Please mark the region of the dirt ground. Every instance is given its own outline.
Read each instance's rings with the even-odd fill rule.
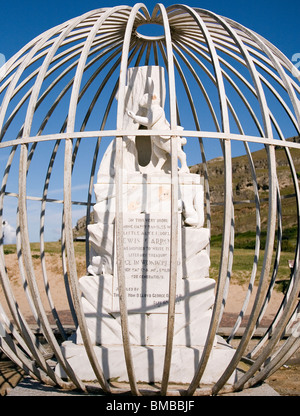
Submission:
[[[3,353],[0,357],[0,396],[4,396],[6,395],[8,390],[16,386],[22,379],[24,375],[24,372],[16,365],[5,356]]]
[[[267,381],[268,384],[282,396],[300,396],[300,364],[294,365],[286,365],[282,367],[270,377]]]
[[[72,321],[66,295],[64,282],[62,277],[61,262],[60,256],[54,253],[50,254],[46,253],[47,266],[47,277],[53,302],[61,318],[63,325],[72,325]],[[282,367],[266,380],[280,395],[289,396],[300,396],[300,351],[298,350],[297,359],[291,360],[291,363]],[[5,255],[6,265],[10,282],[14,297],[18,303],[19,307],[29,324],[35,322],[32,315],[27,297],[24,293],[22,280],[19,275],[19,269],[16,265],[18,261],[15,253]],[[234,323],[244,301],[247,290],[247,286],[243,286],[238,284],[231,284],[224,312],[224,317],[220,326],[231,328]],[[24,374],[17,366],[0,353],[0,395],[5,395],[8,389],[14,387],[22,378]],[[283,298],[282,293],[274,291],[261,324],[267,327],[276,312]],[[44,287],[42,277],[37,282],[41,296],[41,300],[48,314],[50,310],[48,305],[48,301]],[[40,261],[37,254],[33,259],[36,276],[42,276]],[[85,274],[84,265],[84,260],[80,260],[77,266],[79,276]],[[246,318],[253,303],[256,289],[255,287],[245,314]],[[0,288],[0,300],[3,307],[9,314],[3,294]],[[49,319],[50,323],[53,324],[53,320]]]

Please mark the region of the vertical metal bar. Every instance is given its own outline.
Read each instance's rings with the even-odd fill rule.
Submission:
[[[19,208],[20,226],[24,225],[24,232],[21,236],[23,245],[25,245],[26,269],[32,273],[32,268],[30,254],[30,250],[28,238],[28,233],[26,221],[26,199],[24,193],[26,190],[26,179],[27,157],[27,147],[21,146],[20,172],[19,179],[19,188],[21,194],[19,198]],[[2,105],[0,117],[0,124],[2,125],[6,109],[13,93],[16,85],[26,65],[34,55],[45,42],[48,39],[46,35],[44,39],[43,37],[28,54],[19,67],[14,76],[6,92]],[[10,289],[6,284],[6,294],[9,300],[9,303],[17,322],[25,329],[26,325],[16,308],[16,303],[10,293]],[[43,366],[43,359],[39,356],[34,344],[30,331],[26,331],[27,337],[27,341],[33,350],[33,353],[37,355],[39,361]],[[58,378],[52,373],[54,372],[48,370],[54,379],[62,385],[66,385],[66,383],[60,382]],[[46,34],[50,37],[56,31],[53,29]],[[4,281],[6,273],[5,271],[1,273]],[[33,299],[34,301],[39,302],[39,300]]]
[[[19,210],[20,226],[22,230],[21,237],[22,248],[24,253],[25,266],[29,284],[35,306],[45,335],[54,352],[60,363],[77,387],[85,390],[84,386],[76,376],[66,360],[63,356],[59,346],[53,334],[43,307],[39,294],[31,261],[30,248],[28,237],[28,231],[26,211],[26,183],[27,145],[21,145],[21,153],[19,179]],[[37,79],[31,94],[23,130],[23,134],[30,136],[31,125],[39,91],[48,67],[56,51],[63,40],[84,16],[73,20],[71,24],[64,29],[61,34],[56,40],[50,49],[38,75]]]
[[[161,394],[166,395],[167,393],[171,364],[173,344],[175,317],[176,288],[178,269],[178,242],[179,238],[178,233],[178,197],[179,193],[178,176],[178,172],[177,137],[171,137],[171,221],[170,266],[169,294],[168,317],[165,352],[163,372],[161,387]],[[152,17],[160,10],[162,16],[165,35],[165,39],[167,55],[170,102],[170,121],[171,129],[177,129],[177,123],[176,97],[175,82],[175,77],[171,34],[166,9],[162,4],[158,4],[154,10]]]
[[[300,217],[299,219],[300,211],[300,195],[298,182],[297,175],[291,156],[290,152],[288,148],[285,149],[289,163],[292,175],[295,190],[296,198],[297,217],[298,229],[298,237],[295,250],[294,263],[294,268],[289,285],[289,287],[280,306],[272,323],[268,329],[265,334],[259,341],[255,348],[247,354],[250,358],[256,354],[264,344],[268,338],[270,338],[272,333],[274,333],[274,328],[278,323],[279,319],[282,315],[283,310],[285,309],[287,304],[287,300],[290,296],[291,292],[296,276],[296,271],[298,270],[299,262],[299,257],[300,243],[299,239],[300,227]],[[284,139],[282,136],[281,138],[283,141]]]
[[[116,137],[115,179],[116,187],[116,215],[115,219],[116,241],[116,249],[118,254],[117,261],[117,269],[120,309],[121,324],[124,353],[128,376],[132,394],[136,395],[140,395],[137,385],[135,376],[131,349],[130,346],[130,340],[128,324],[128,317],[126,297],[126,289],[124,269],[124,252],[123,229],[123,208],[122,185],[123,163],[123,137]],[[142,8],[148,17],[148,11],[142,3],[137,3],[132,9],[127,22],[124,39],[120,71],[117,116],[117,130],[122,129],[125,108],[124,107],[126,72],[130,44],[130,40],[133,26],[138,10]]]
[[[6,93],[2,102],[0,116],[0,130],[2,130],[3,123],[5,114],[9,103],[14,93],[15,87],[22,73],[26,66],[31,60],[37,51],[44,45],[48,38],[52,36],[55,31],[56,30],[52,29],[46,33],[44,37],[39,40],[22,61],[8,86]],[[37,317],[36,311],[32,304],[32,300],[29,296],[28,299],[33,311],[34,316]],[[23,280],[25,278],[23,270],[21,265],[20,269]],[[22,261],[21,256],[21,252],[20,250],[19,258],[20,266]],[[11,161],[14,154],[15,149],[11,153],[10,158]],[[4,182],[6,183],[6,178],[4,178]],[[10,304],[13,305],[13,299]],[[26,295],[28,292],[26,289]],[[62,28],[64,25],[61,25]],[[26,176],[26,170],[25,173]]]
[[[43,198],[41,203],[40,226],[40,249],[42,270],[44,281],[45,287],[48,287],[48,281],[46,269],[45,248],[44,240],[45,220],[46,200],[49,183],[55,156],[57,152],[60,141],[56,141],[49,163],[45,180],[43,192]],[[53,315],[60,333],[64,340],[67,338],[65,332],[55,308],[51,297],[50,290],[48,298],[51,309]]]
[[[38,316],[31,297],[30,292],[27,285],[23,264],[22,254],[20,246],[20,233],[21,232],[17,231],[16,236],[16,243],[18,255],[18,260],[20,271],[20,273],[23,284],[24,291],[35,320],[38,322]],[[0,211],[2,215],[3,209],[5,191],[7,184],[8,177],[11,166],[17,150],[17,146],[13,146],[7,161],[6,166],[3,177],[1,190],[0,195]],[[0,235],[2,235],[2,216],[1,214],[0,229]],[[1,250],[3,258],[3,264],[5,264],[4,257],[3,248],[1,245]],[[17,230],[19,230],[18,217],[17,218]]]
[[[231,332],[227,339],[227,342],[230,343],[238,329],[240,325],[245,312],[249,303],[250,297],[253,290],[254,283],[257,271],[257,266],[259,257],[260,247],[260,234],[261,230],[260,211],[260,204],[256,176],[255,169],[253,161],[248,145],[245,141],[244,144],[247,154],[250,167],[251,173],[253,180],[254,193],[256,208],[256,234],[255,243],[254,260],[251,274],[246,295],[240,312],[238,316],[237,320],[233,327]]]
[[[235,389],[240,389],[244,384],[255,372],[263,361],[268,355],[268,352],[274,347],[279,336],[288,320],[288,312],[282,316],[281,321],[281,325],[277,326],[272,335],[272,338],[267,347],[260,355],[256,361],[248,371],[235,385]],[[267,241],[269,245],[272,238],[271,232],[275,226],[275,220],[274,205],[273,210],[270,208],[269,212],[268,233],[269,231]],[[275,162],[274,164],[275,156],[275,151],[272,146],[269,151],[273,153],[271,158],[270,165],[271,170],[276,171]],[[270,174],[271,181],[273,178],[273,185],[272,189],[270,193],[270,199],[273,192],[275,200],[275,195],[274,188],[276,180],[275,177],[274,179],[271,171]],[[290,305],[285,310],[290,310],[291,305],[295,304],[298,301],[292,296],[289,300]],[[299,282],[297,286],[296,282],[296,287],[293,288],[294,296],[298,293],[299,287]],[[295,104],[293,93],[287,84],[288,91],[292,93],[291,99]],[[297,117],[299,121],[299,111],[296,111]],[[251,314],[249,321],[255,319]],[[284,79],[286,79],[286,75],[282,73]],[[271,251],[270,244],[268,247],[270,251]],[[265,256],[265,260],[267,263],[267,259]],[[250,34],[251,38],[254,35]],[[271,252],[270,252],[269,256],[271,256]],[[257,299],[257,305],[259,302]],[[264,286],[267,284],[265,282]],[[269,204],[272,205],[272,202]],[[264,262],[264,266],[266,265]]]

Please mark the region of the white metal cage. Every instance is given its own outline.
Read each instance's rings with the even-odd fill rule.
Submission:
[[[295,244],[293,266],[288,287],[274,320],[254,346],[247,350],[272,296],[280,263],[282,236],[281,188],[277,178],[276,147],[284,149],[294,187],[293,195],[295,220],[299,232],[299,190],[297,173],[293,161],[293,151],[300,148],[298,143],[286,139],[300,134],[300,87],[291,62],[275,47],[256,33],[231,20],[206,10],[180,5],[165,7],[159,3],[150,15],[145,5],[139,3],[133,7],[121,6],[94,10],[51,29],[35,38],[8,61],[1,70],[0,107],[2,182],[0,194],[0,236],[7,210],[15,209],[17,257],[21,279],[36,321],[48,346],[47,353],[18,305],[6,266],[7,257],[3,237],[1,241],[0,274],[2,289],[0,316],[0,349],[11,359],[33,377],[45,383],[67,388],[78,388],[85,391],[89,388],[74,372],[63,354],[41,297],[41,290],[45,290],[53,317],[61,336],[66,339],[65,328],[53,301],[47,275],[48,264],[45,255],[45,233],[48,208],[55,204],[61,207],[61,239],[63,275],[74,325],[80,327],[86,351],[101,389],[105,392],[127,391],[128,387],[116,388],[107,381],[93,350],[81,305],[72,228],[72,213],[77,206],[85,207],[88,224],[94,199],[92,189],[102,147],[114,137],[116,142],[116,181],[119,200],[116,217],[119,288],[124,352],[131,394],[160,394],[213,395],[223,392],[227,380],[242,360],[247,360],[248,369],[230,389],[235,391],[252,386],[268,377],[290,358],[300,345],[299,330],[299,238]],[[127,67],[142,65],[159,65],[165,67],[167,77],[167,102],[172,136],[183,135],[176,127],[181,123],[194,152],[196,143],[199,147],[199,159],[204,167],[207,227],[213,227],[206,150],[213,143],[219,142],[224,158],[223,236],[215,302],[208,337],[194,376],[188,386],[169,386],[174,322],[176,287],[177,215],[172,215],[171,263],[168,320],[164,368],[161,387],[157,389],[138,385],[130,347],[125,292],[121,201],[122,141],[124,136],[150,136],[151,129],[123,131],[124,99]],[[201,386],[201,379],[210,355],[214,337],[218,331],[230,285],[231,268],[234,261],[234,208],[232,178],[232,147],[240,142],[244,147],[252,177],[256,240],[249,288],[240,313],[231,331],[228,342],[242,329],[242,335],[234,356],[221,378],[212,386]],[[255,168],[250,149],[252,144],[263,145],[268,163],[268,213],[265,248],[261,249],[261,204]],[[30,229],[34,226],[39,230],[41,269],[44,289],[39,288],[30,242]],[[263,256],[263,264],[253,305],[247,325],[242,328],[241,321],[249,302],[257,272],[258,256]],[[172,146],[172,210],[176,211],[178,183],[176,148]],[[86,200],[75,201],[72,194],[77,177],[85,178]],[[160,35],[144,35],[139,26],[152,23],[158,25],[164,30]],[[61,181],[62,196],[51,197],[51,182],[54,175]],[[60,363],[69,379],[64,381],[53,371],[52,360]],[[29,209],[31,203],[39,205],[40,224],[35,224]],[[86,238],[86,262],[89,258],[89,242]],[[11,200],[17,201],[12,209]]]

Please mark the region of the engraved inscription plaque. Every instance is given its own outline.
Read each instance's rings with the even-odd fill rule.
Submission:
[[[154,213],[150,214],[124,214],[123,226],[125,273],[128,312],[155,313],[160,313],[167,312],[168,308],[168,301],[170,270],[170,232],[171,228],[170,219],[170,215],[165,213]],[[182,276],[181,253],[181,244],[179,244],[178,255],[176,310],[179,314],[182,310]],[[113,311],[119,310],[117,273],[115,273],[113,286]]]

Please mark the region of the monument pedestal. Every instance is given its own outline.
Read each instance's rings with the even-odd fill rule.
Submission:
[[[132,346],[131,349],[134,366],[135,374],[137,382],[152,383],[160,383],[162,379],[165,351],[165,347],[161,346]],[[195,347],[177,346],[173,348],[169,382],[176,384],[190,384],[193,378],[203,351],[203,347]],[[107,380],[122,382],[129,382],[124,356],[123,346],[114,345],[94,346],[95,354],[103,370],[104,376]],[[220,337],[220,342],[216,342],[201,380],[201,385],[210,385],[216,382],[220,378],[231,359],[235,350],[228,346]],[[70,340],[63,343],[62,350],[70,365],[81,380],[86,381],[97,381],[86,353],[84,346],[76,344]],[[232,385],[236,380],[236,373],[235,371],[226,383]],[[56,372],[60,377],[64,378],[65,374],[59,365],[56,368]]]
[[[178,346],[204,346],[210,322],[212,308],[214,300],[214,291],[215,283],[213,279],[190,280],[184,279],[180,296],[177,296],[173,345]],[[113,283],[114,277],[110,275],[103,276],[84,276],[78,281],[82,292],[82,304],[92,343],[96,345],[122,345],[122,338],[120,314],[116,305],[116,312],[111,309],[113,290]],[[142,311],[128,309],[128,322],[131,345],[152,346],[164,346],[166,341],[167,320],[168,316],[165,305],[158,307],[150,305],[147,308],[143,307]],[[83,344],[79,329],[76,333],[76,344]]]
[[[137,381],[146,382],[161,382],[165,352],[168,317],[168,304],[170,271],[171,207],[171,175],[163,173],[150,175],[135,173],[124,177],[123,188],[123,239],[129,334],[134,367]],[[209,244],[209,230],[203,227],[204,215],[203,186],[199,175],[179,174],[178,212],[179,238],[174,331],[170,383],[190,383],[200,360],[209,329],[214,301],[215,280],[209,278],[210,259],[207,251]],[[91,263],[88,269],[90,274],[79,279],[79,284],[82,294],[82,305],[92,343],[106,378],[121,381],[128,381],[124,355],[120,315],[115,240],[115,186],[113,178],[104,177],[94,186],[97,202],[94,207],[96,223],[88,226],[92,251]],[[70,339],[62,344],[62,350],[75,372],[83,381],[94,381],[95,377],[87,356],[79,329]],[[222,374],[233,356],[234,350],[219,337],[215,337],[211,355],[201,383],[208,384],[216,382]],[[235,372],[227,383],[235,382]],[[58,365],[56,371],[63,376],[62,369]]]

